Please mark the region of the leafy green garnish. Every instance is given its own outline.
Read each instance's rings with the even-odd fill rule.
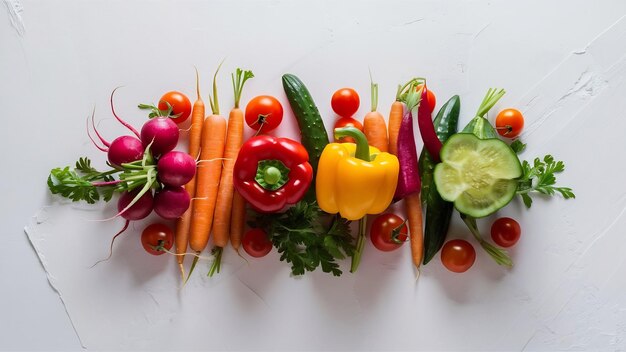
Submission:
[[[535,158],[532,165],[526,161],[522,162],[523,175],[519,180],[517,193],[521,196],[526,207],[530,208],[532,203],[531,192],[537,192],[551,196],[559,192],[565,199],[575,198],[575,195],[570,187],[559,187],[555,186],[556,182],[556,178],[555,174],[564,171],[566,165],[561,161],[557,161],[550,155],[546,155],[543,159]]]
[[[165,102],[168,109],[159,109],[157,106],[148,104],[138,104],[138,108],[144,110],[149,110],[150,112],[148,116],[149,118],[164,117],[168,117],[174,119],[178,118],[181,114],[172,115],[173,110],[173,106],[169,102]]]
[[[351,256],[354,252],[354,245],[350,230],[350,222],[336,215],[331,221],[330,226],[324,226],[325,213],[320,210],[316,202],[301,201],[283,213],[259,216],[254,226],[265,228],[273,244],[281,255],[280,260],[291,264],[292,275],[302,275],[307,271],[313,271],[320,266],[325,273],[331,273],[335,276],[340,276],[342,273],[336,260]]]
[[[115,184],[98,186],[94,185],[94,181],[111,182],[115,179],[111,175],[120,171],[114,170],[107,172],[101,172],[92,167],[90,159],[86,157],[82,157],[76,162],[74,170],[71,170],[69,166],[64,168],[56,168],[52,170],[47,180],[48,186],[52,194],[58,194],[73,201],[78,201],[83,200],[90,204],[93,204],[101,199],[108,201],[111,199],[116,187]]]
[[[108,202],[115,192],[131,191],[140,187],[146,189],[159,186],[156,176],[156,167],[150,153],[144,153],[143,159],[121,165],[121,167],[102,172],[91,166],[91,160],[82,156],[76,163],[74,169],[68,167],[52,169],[47,180],[47,184],[52,194],[58,194],[75,202],[83,200],[92,205],[101,199]],[[113,175],[119,173],[119,179],[115,179]]]
[[[522,142],[518,139],[517,139],[511,143],[510,146],[513,151],[517,154],[519,154],[523,152],[526,148],[526,144]]]
[[[97,188],[91,182],[86,180],[68,167],[64,168],[56,168],[52,170],[47,180],[48,186],[52,194],[58,194],[73,201],[85,200],[88,204],[93,204],[101,198]]]

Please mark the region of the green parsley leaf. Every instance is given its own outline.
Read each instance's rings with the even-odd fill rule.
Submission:
[[[48,186],[52,194],[58,194],[75,202],[77,201],[84,200],[89,204],[93,204],[99,200],[100,196],[96,187],[76,173],[76,172],[69,169],[69,167],[62,168],[56,168],[52,170],[47,180]]]
[[[111,175],[120,171],[118,170],[113,170],[106,172],[101,172],[92,167],[90,159],[82,156],[76,163],[73,171],[68,167],[52,169],[47,180],[47,184],[52,194],[58,194],[75,202],[83,200],[90,204],[93,204],[101,199],[108,201],[111,199],[116,189],[115,185],[94,186],[93,181],[100,181],[109,182],[115,180]]]
[[[510,146],[513,151],[517,154],[519,154],[525,150],[526,148],[526,144],[522,142],[518,139],[517,139],[511,143]]]
[[[568,187],[559,187],[555,186],[557,181],[555,174],[565,171],[565,164],[561,161],[556,161],[552,155],[546,155],[543,159],[535,158],[532,165],[526,161],[522,161],[522,167],[523,173],[519,180],[517,194],[521,196],[523,202],[528,209],[532,204],[531,192],[536,192],[551,196],[557,193],[561,194],[564,199],[576,198],[572,189]]]
[[[280,256],[280,260],[291,264],[292,275],[302,275],[308,271],[314,271],[320,266],[323,272],[330,273],[339,277],[342,273],[336,260],[352,255],[354,251],[353,239],[350,232],[350,222],[337,216],[333,218],[330,225],[326,227],[327,215],[319,209],[316,202],[300,201],[283,213],[260,216],[253,222],[254,226],[263,228],[269,235]]]

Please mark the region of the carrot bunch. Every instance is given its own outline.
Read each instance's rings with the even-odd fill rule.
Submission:
[[[233,169],[236,158],[243,143],[244,125],[244,112],[239,106],[243,86],[246,80],[253,77],[252,72],[239,69],[232,76],[235,99],[234,107],[230,110],[223,154],[223,162],[216,203],[213,226],[214,244],[214,252],[217,257],[210,271],[209,276],[220,271],[221,254],[232,236],[234,243],[233,247],[238,250],[243,232],[245,221],[245,201],[239,195],[236,203],[234,200]]]
[[[196,68],[196,84],[197,98],[193,106],[191,116],[191,123],[189,135],[189,146],[188,151],[191,157],[198,158],[200,151],[200,147],[202,135],[202,131],[205,115],[205,104],[201,98],[199,84],[199,75]],[[194,201],[192,201],[188,209],[176,222],[175,243],[177,258],[177,262],[179,266],[182,278],[186,277],[183,264],[189,241],[190,228],[191,224]],[[185,188],[192,199],[196,196],[196,184],[197,174],[186,184]]]
[[[231,76],[235,93],[235,104],[229,115],[228,123],[220,113],[216,80],[221,64],[213,76],[212,94],[210,98],[211,114],[205,118],[205,107],[200,95],[198,74],[196,69],[197,99],[193,106],[189,146],[189,154],[199,159],[195,178],[186,185],[186,189],[194,200],[189,209],[177,220],[176,233],[176,251],[181,274],[184,279],[184,255],[188,246],[196,253],[187,280],[195,267],[202,251],[207,247],[212,233],[215,247],[212,251],[215,257],[208,276],[220,271],[223,249],[231,239],[234,248],[238,251],[245,224],[245,201],[234,191],[233,180],[233,166],[243,142],[243,133],[244,115],[239,105],[244,82],[253,77],[252,72],[239,69]]]
[[[421,264],[423,256],[423,217],[420,196],[420,192],[418,191],[410,194],[403,198],[408,222],[412,260],[413,263],[416,268],[419,276],[419,268]],[[417,79],[414,79],[399,87],[396,96],[396,100],[392,103],[389,116],[389,152],[395,155],[398,155],[398,137],[405,112],[405,106],[403,102],[403,92],[407,89],[414,89]]]

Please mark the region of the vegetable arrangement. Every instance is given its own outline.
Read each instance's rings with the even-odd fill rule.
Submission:
[[[117,198],[117,216],[126,219],[122,230],[114,235],[111,242],[128,228],[129,222],[146,218],[154,211],[163,220],[146,226],[141,235],[141,245],[151,255],[174,254],[183,280],[189,279],[200,259],[212,260],[208,275],[219,273],[224,252],[229,243],[238,255],[241,246],[250,257],[261,258],[276,248],[281,260],[288,263],[294,276],[318,269],[336,276],[343,274],[338,261],[351,258],[350,272],[357,272],[369,236],[374,248],[390,254],[409,241],[412,261],[417,271],[440,253],[442,265],[457,274],[469,270],[477,259],[473,243],[463,238],[448,238],[448,226],[457,211],[477,244],[499,264],[508,267],[514,265],[506,250],[520,240],[521,226],[515,219],[500,216],[491,226],[491,243],[482,237],[476,220],[495,214],[518,196],[528,209],[533,203],[532,193],[575,198],[572,188],[556,186],[556,175],[564,170],[564,163],[548,155],[529,162],[518,158],[526,146],[518,139],[525,123],[521,112],[511,107],[498,112],[493,126],[486,115],[506,93],[501,89],[489,89],[472,120],[458,133],[461,99],[456,94],[444,103],[433,117],[437,100],[424,78],[414,78],[399,86],[387,120],[378,110],[378,84],[371,82],[371,107],[360,122],[357,116],[361,97],[352,87],[341,88],[333,93],[329,105],[337,115],[332,132],[332,143],[319,111],[305,84],[294,74],[284,74],[282,80],[285,95],[301,132],[299,141],[273,134],[283,119],[283,107],[279,98],[265,94],[251,98],[244,109],[240,104],[245,83],[255,75],[239,68],[231,75],[235,101],[227,119],[220,114],[217,84],[218,67],[214,74],[208,117],[201,97],[199,76],[196,69],[196,98],[193,104],[184,93],[169,90],[156,105],[139,104],[137,108],[149,111],[148,118],[139,131],[118,116],[113,106],[114,89],[110,99],[112,115],[132,133],[107,141],[96,128],[95,110],[87,121],[87,135],[98,149],[107,153],[107,171],[96,170],[88,158],[79,158],[74,167],[53,168],[46,182],[52,194],[91,204]],[[179,128],[188,130],[188,148],[181,150]],[[244,125],[256,131],[254,136],[244,141]],[[188,274],[185,269],[185,256],[194,257]],[[421,153],[416,149],[416,131],[423,142]],[[401,203],[404,215],[393,210],[396,201]],[[211,256],[201,255],[211,242]]]

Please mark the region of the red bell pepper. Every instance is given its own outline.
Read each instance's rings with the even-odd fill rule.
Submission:
[[[268,213],[279,211],[289,204],[294,204],[303,198],[311,183],[313,176],[313,172],[306,149],[300,143],[288,138],[282,138],[266,135],[253,137],[242,145],[234,166],[233,180],[235,189],[246,199],[255,210]]]

